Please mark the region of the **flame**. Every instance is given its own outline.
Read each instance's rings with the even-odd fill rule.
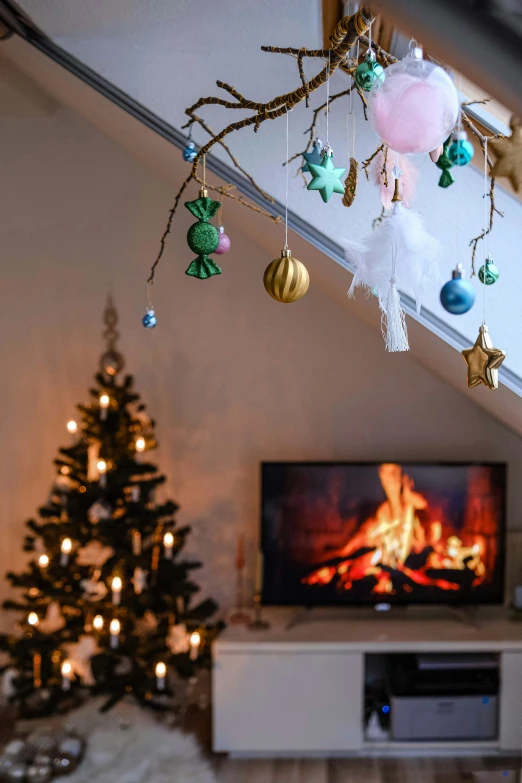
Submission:
[[[486,562],[491,561],[486,538],[478,533],[462,531],[458,535],[446,519],[442,518],[422,523],[418,513],[430,511],[428,500],[414,489],[414,481],[397,464],[383,464],[378,467],[379,478],[386,497],[373,516],[366,520],[343,548],[338,551],[335,565],[323,564],[302,579],[302,583],[310,585],[328,585],[335,580],[339,590],[350,590],[355,582],[371,576],[376,582],[369,592],[374,595],[394,595],[396,591],[392,577],[393,572],[401,572],[405,578],[404,590],[409,593],[413,592],[415,584],[434,587],[447,591],[459,590],[462,586],[448,574],[447,580],[439,573],[445,570],[454,572],[473,571],[474,577],[471,586],[475,587],[485,581],[487,575]],[[422,563],[418,568],[405,564],[411,555],[419,555]]]

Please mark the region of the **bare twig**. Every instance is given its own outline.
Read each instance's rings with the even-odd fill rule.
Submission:
[[[368,171],[369,167],[372,162],[380,152],[384,150],[385,146],[384,144],[380,144],[377,148],[366,160],[362,162],[361,167],[365,174],[367,180],[369,181],[369,175]]]
[[[303,151],[295,154],[289,158],[288,163],[290,163],[300,157],[311,148],[315,135],[318,118],[321,112],[326,109],[326,102],[313,111],[313,118],[310,127],[304,132],[308,134],[307,145]],[[353,85],[339,93],[330,96],[329,101],[329,105],[340,98],[349,95],[354,88]],[[286,166],[286,162],[282,164]]]

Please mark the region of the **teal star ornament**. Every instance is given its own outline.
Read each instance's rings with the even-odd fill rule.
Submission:
[[[335,168],[333,164],[333,154],[328,151],[324,153],[322,161],[320,165],[310,163],[309,168],[312,175],[312,179],[306,187],[310,190],[317,190],[319,191],[324,203],[328,202],[334,192],[340,194],[344,194],[344,188],[341,179],[347,169],[343,168]]]
[[[309,164],[311,163],[317,165],[321,165],[322,161],[322,143],[320,139],[316,138],[313,143],[313,148],[311,152],[304,152],[303,156],[305,163],[302,167],[302,172],[310,173]]]

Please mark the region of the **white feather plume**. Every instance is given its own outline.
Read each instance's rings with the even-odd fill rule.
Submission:
[[[390,292],[394,256],[396,285],[399,290],[415,299],[418,313],[426,289],[440,281],[437,261],[440,250],[440,243],[425,230],[421,216],[417,213],[404,207],[401,202],[395,202],[391,213],[367,238],[360,242],[344,240],[346,260],[352,263],[356,269],[348,295],[353,296],[355,287],[362,286],[378,294],[380,308],[385,311]]]

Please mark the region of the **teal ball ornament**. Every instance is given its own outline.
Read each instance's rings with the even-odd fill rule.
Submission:
[[[148,307],[145,314],[142,319],[142,325],[146,328],[151,329],[156,326],[157,321],[153,307]]]
[[[376,60],[375,54],[372,49],[368,49],[365,58],[357,67],[354,74],[354,79],[357,86],[363,91],[368,92],[376,85],[379,87],[384,83],[385,77],[385,73],[384,69]]]
[[[473,146],[469,140],[465,131],[459,130],[453,134],[451,142],[447,151],[447,155],[452,164],[458,166],[464,166],[469,164],[474,155],[474,150]]]
[[[463,278],[463,272],[462,265],[458,264],[452,274],[452,279],[443,286],[440,292],[440,301],[445,310],[451,314],[456,315],[460,315],[469,311],[473,305],[476,297],[475,291],[471,283]]]
[[[478,274],[480,282],[487,285],[491,285],[497,282],[499,278],[500,273],[498,268],[495,264],[492,258],[488,256],[485,261],[484,265],[480,267]]]
[[[189,162],[193,162],[197,154],[194,142],[188,141],[186,146],[183,151],[182,155],[184,161]]]

